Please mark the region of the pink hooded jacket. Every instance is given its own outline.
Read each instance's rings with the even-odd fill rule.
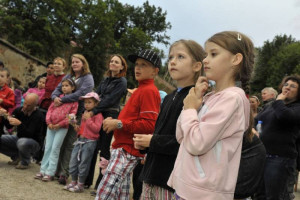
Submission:
[[[204,104],[198,114],[195,109],[182,110],[177,122],[176,136],[180,146],[174,168],[169,178],[168,185],[173,188],[180,197],[187,200],[232,200],[237,179],[240,160],[243,134],[249,125],[250,107],[249,101],[246,96],[243,90],[237,87],[231,87],[217,93],[211,92],[204,97]]]

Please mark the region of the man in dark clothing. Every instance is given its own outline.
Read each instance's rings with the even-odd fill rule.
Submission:
[[[33,88],[37,87],[38,81],[39,81],[41,77],[46,77],[52,75],[54,73],[54,69],[53,62],[51,61],[47,63],[46,66],[46,73],[40,74],[42,75],[37,76],[35,80],[29,83],[28,82],[28,86],[29,88]]]
[[[0,109],[0,114],[7,116],[4,120],[4,123],[9,129],[16,125],[17,129],[17,135],[5,135],[1,136],[1,142],[0,153],[11,157],[12,161],[7,162],[11,165],[16,165],[16,169],[27,169],[29,165],[31,156],[35,154],[40,148],[41,140],[41,129],[43,122],[44,118],[42,113],[36,107],[38,103],[38,95],[31,93],[26,96],[23,106],[15,109],[12,114],[12,116],[8,116],[7,111],[3,109]]]

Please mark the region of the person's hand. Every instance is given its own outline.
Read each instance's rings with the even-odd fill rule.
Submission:
[[[16,118],[8,116],[8,118],[7,118],[10,124],[14,126],[19,126],[22,122]]]
[[[79,126],[76,124],[74,124],[73,127],[76,132],[80,131],[79,130]]]
[[[59,124],[56,124],[52,126],[52,129],[57,130],[61,127],[60,126]]]
[[[7,116],[8,114],[8,113],[5,109],[1,108],[0,109],[0,116]]]
[[[150,142],[151,140],[153,135],[149,134],[134,134],[134,139],[133,137],[134,145],[139,148],[136,149],[140,149],[139,147],[145,148],[150,146]]]
[[[253,128],[252,129],[252,133],[256,135],[258,137],[259,137],[259,133]]]
[[[113,131],[117,129],[117,123],[121,120],[114,119],[110,117],[106,118],[103,122],[103,130],[107,133],[111,133],[109,132]]]
[[[200,99],[201,97],[202,99],[204,95],[207,90],[208,90],[209,86],[208,80],[207,77],[201,76],[200,76],[197,81],[195,87],[195,92],[196,96]]]
[[[134,148],[140,150],[145,150],[147,148],[145,147],[141,147],[143,146],[137,145],[135,142],[134,144]]]
[[[49,124],[48,127],[49,129],[53,129],[53,125],[51,124]]]
[[[53,102],[54,102],[54,106],[58,107],[59,106],[63,104],[61,100],[61,98],[57,97],[56,97]]]
[[[0,105],[3,101],[4,100],[0,98]]]
[[[92,117],[91,113],[93,112],[85,111],[83,115],[82,114],[82,118],[86,120]]]
[[[287,95],[289,92],[284,92],[286,93],[281,93],[277,96],[276,100],[283,100],[284,101],[286,99]]]
[[[187,109],[197,109],[195,110],[199,109],[202,103],[203,98],[198,98],[196,94],[195,93],[194,87],[190,89],[189,93],[185,98],[183,102],[184,103],[184,107],[185,111]]]

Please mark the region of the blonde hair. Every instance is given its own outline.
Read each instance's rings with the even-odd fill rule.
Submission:
[[[57,57],[53,60],[55,61],[56,60],[60,60],[63,64],[63,65],[66,69],[67,65],[66,60],[60,57]]]
[[[182,39],[175,42],[170,46],[169,51],[169,55],[173,47],[179,44],[182,44],[188,51],[187,53],[190,55],[195,62],[201,62],[202,66],[203,66],[203,59],[204,59],[206,54],[204,50],[201,45],[196,42],[193,40],[188,40]],[[196,82],[199,76],[202,75],[203,75],[203,67],[202,67],[200,71],[196,72],[194,76],[194,81]]]
[[[71,61],[73,58],[77,58],[80,59],[83,64],[82,72],[81,75],[85,75],[91,73],[90,70],[88,62],[85,57],[81,54],[73,54],[71,57]],[[70,70],[70,74],[73,76],[75,76],[75,72],[73,70],[71,66]]]

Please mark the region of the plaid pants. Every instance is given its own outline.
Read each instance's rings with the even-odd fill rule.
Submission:
[[[143,186],[142,193],[140,199],[141,200],[175,200],[174,195],[174,193],[164,188],[158,186],[152,185],[146,184],[148,183],[143,182]]]
[[[143,157],[137,157],[130,154],[125,151],[121,148],[111,150],[111,158],[105,173],[98,187],[97,191],[97,195],[95,200],[129,200],[130,196],[129,192],[130,188],[130,182],[131,184],[130,176],[134,168]]]

